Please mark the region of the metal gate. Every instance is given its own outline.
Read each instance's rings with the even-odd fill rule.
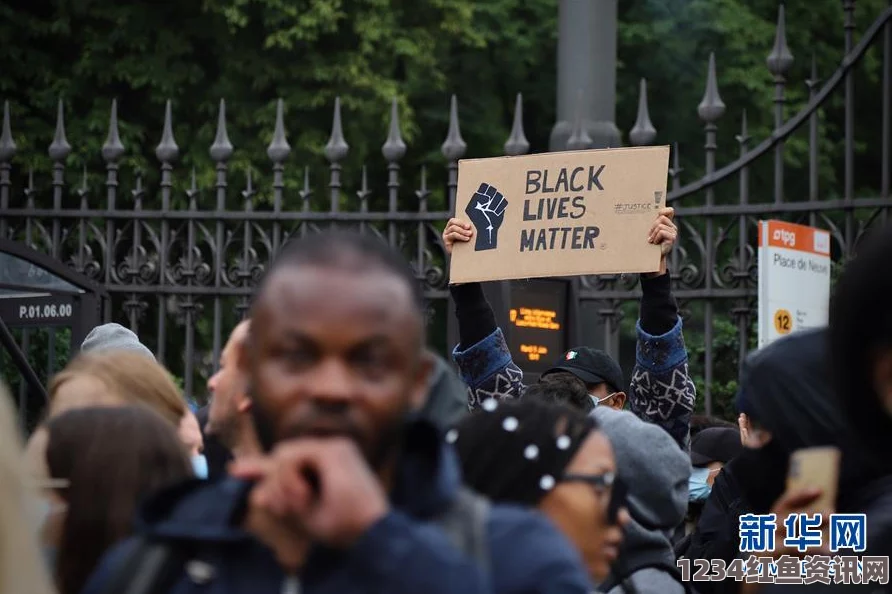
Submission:
[[[38,188],[29,172],[14,170],[15,147],[9,113],[5,108],[0,147],[0,238],[19,242],[46,254],[102,286],[109,294],[101,316],[128,324],[183,381],[188,396],[201,392],[196,383],[213,371],[227,332],[246,310],[252,289],[273,254],[289,237],[332,225],[346,225],[374,233],[402,249],[412,260],[442,335],[448,308],[447,278],[439,225],[450,216],[455,198],[458,162],[467,149],[460,132],[457,98],[452,97],[448,132],[441,151],[447,164],[443,187],[429,180],[424,169],[411,186],[401,178],[400,161],[408,150],[400,135],[396,104],[392,105],[390,131],[381,151],[387,163],[386,210],[369,209],[370,189],[364,169],[350,210],[343,209],[342,163],[350,150],[342,132],[340,102],[335,101],[331,137],[324,151],[328,163],[326,196],[313,195],[309,169],[303,169],[303,191],[286,193],[284,178],[290,152],[283,123],[283,105],[280,100],[274,134],[267,153],[272,174],[269,205],[255,202],[258,191],[251,178],[233,180],[227,164],[235,151],[227,135],[225,105],[221,100],[217,136],[209,151],[216,164],[216,183],[201,196],[193,172],[184,208],[173,208],[175,175],[184,180],[189,173],[174,170],[180,151],[173,134],[171,104],[167,105],[161,140],[155,151],[161,171],[156,197],[135,172],[125,192],[118,164],[126,151],[118,133],[118,111],[112,101],[108,138],[101,152],[107,168],[103,188],[89,188],[85,180],[72,192],[67,181],[66,160],[72,150],[65,137],[63,105],[59,103],[56,135],[47,152],[54,165],[49,187]],[[718,126],[725,115],[714,56],[706,69],[704,98],[697,109],[704,126],[705,177],[685,184],[675,145],[668,202],[676,207],[681,237],[670,262],[674,288],[686,315],[686,333],[700,342],[691,361],[702,366],[704,406],[711,413],[718,353],[716,325],[733,323],[737,342],[734,358],[742,357],[750,342],[756,294],[755,222],[760,218],[774,217],[820,225],[832,231],[834,258],[842,263],[851,254],[862,232],[877,220],[886,220],[890,199],[892,75],[892,7],[883,11],[855,44],[853,2],[843,2],[845,41],[839,68],[821,84],[815,71],[807,82],[810,102],[792,118],[784,119],[786,76],[793,59],[785,39],[782,7],[778,22],[777,41],[766,62],[775,82],[775,124],[773,133],[752,148],[744,113],[737,136],[740,158],[720,168],[716,162]],[[583,320],[578,337],[619,354],[621,323],[639,297],[634,276],[605,276],[576,278],[572,291]],[[855,92],[853,71],[871,47],[880,48],[883,67],[878,119],[880,164],[869,184],[876,193],[855,195]],[[829,99],[841,94],[844,101],[844,176],[836,198],[818,187],[820,110],[831,109]],[[792,171],[785,168],[784,144],[797,130],[807,131],[810,147],[806,166]],[[648,114],[645,86],[642,82],[638,119],[628,135],[632,145],[652,144],[657,134]],[[774,192],[766,199],[750,194],[750,175],[758,163],[773,159]],[[514,125],[504,153],[514,155],[528,152],[519,95]],[[792,175],[808,176],[809,196],[784,196],[784,177]],[[432,188],[445,187],[448,208],[436,212],[428,209]],[[578,150],[592,145],[579,121],[569,144]]]

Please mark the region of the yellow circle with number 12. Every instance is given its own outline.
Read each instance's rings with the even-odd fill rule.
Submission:
[[[784,309],[778,309],[774,315],[774,325],[777,333],[781,335],[785,335],[791,332],[792,328],[792,317],[789,311]]]

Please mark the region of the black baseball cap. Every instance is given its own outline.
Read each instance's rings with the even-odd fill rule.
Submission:
[[[561,371],[569,372],[587,384],[596,384],[605,383],[615,391],[625,391],[625,384],[623,374],[619,365],[604,351],[587,347],[578,347],[567,351],[557,363],[551,368],[542,373],[543,377],[551,373]]]
[[[739,430],[727,427],[710,427],[700,431],[691,439],[691,451],[690,455],[692,466],[699,467],[705,466],[712,462],[727,463],[743,451]]]

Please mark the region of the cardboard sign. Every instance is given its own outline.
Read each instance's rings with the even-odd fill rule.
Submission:
[[[450,283],[613,273],[647,273],[659,270],[660,247],[647,242],[648,233],[658,212],[665,204],[668,170],[669,146],[564,152],[460,161],[455,216],[472,224],[474,235],[470,242],[456,244],[453,250],[450,274]]]
[[[775,220],[759,221],[758,277],[758,348],[763,347],[780,337],[799,330],[824,326],[828,323],[831,273],[830,240],[829,231]]]

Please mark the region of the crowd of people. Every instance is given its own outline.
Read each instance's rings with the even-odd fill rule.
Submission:
[[[460,332],[451,365],[426,347],[423,294],[405,258],[373,237],[332,231],[297,239],[283,247],[257,288],[249,316],[232,330],[208,387],[209,405],[192,411],[172,377],[132,331],[112,323],[94,328],[68,365],[50,380],[44,421],[23,441],[9,395],[0,385],[0,594],[186,594],[191,593],[386,594],[662,594],[773,591],[789,587],[887,592],[892,538],[892,310],[883,302],[892,291],[892,279],[881,271],[892,248],[892,228],[878,229],[864,239],[836,285],[828,328],[797,332],[749,355],[740,374],[737,424],[695,414],[696,391],[666,260],[677,238],[672,208],[660,210],[647,240],[663,250],[660,271],[642,276],[635,365],[629,375],[604,351],[583,346],[569,350],[532,384],[525,383],[480,283],[450,285]],[[783,519],[817,510],[823,516],[817,530],[827,532],[830,514],[866,514],[865,544],[848,552],[827,549],[829,537],[809,552],[790,544],[791,525]],[[832,446],[842,453],[833,497],[812,485],[788,483],[791,454],[816,446]],[[792,561],[797,569],[823,555],[864,555],[858,581],[840,568],[823,579],[781,581],[782,569]],[[754,563],[741,535],[742,522],[774,513],[778,519],[773,542]],[[680,569],[686,559],[724,568],[742,562],[746,575],[697,580]],[[471,224],[452,218],[442,236],[447,251],[474,238]],[[868,558],[885,558],[885,578],[868,579]]]

